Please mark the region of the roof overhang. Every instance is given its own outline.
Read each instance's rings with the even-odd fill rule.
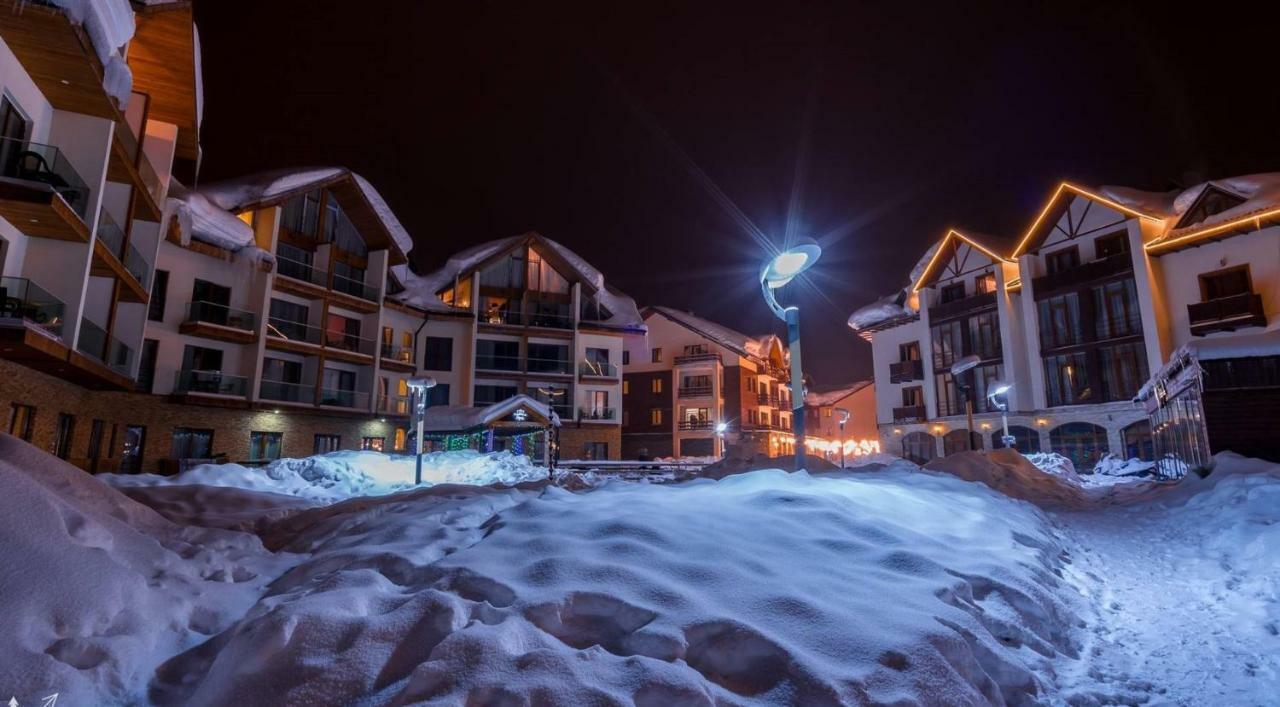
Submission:
[[[1011,261],[999,255],[989,248],[981,244],[971,237],[955,229],[949,229],[943,238],[936,252],[919,277],[913,285],[913,292],[917,292],[937,281],[939,272],[949,257],[953,256],[961,243],[967,244],[991,258],[993,262],[997,264]]]
[[[1243,216],[1224,223],[1206,227],[1185,229],[1181,231],[1173,231],[1144,245],[1148,254],[1159,255],[1230,237],[1241,233],[1260,230],[1267,224],[1280,221],[1280,208],[1274,208]]]
[[[1049,232],[1069,207],[1073,197],[1080,196],[1101,204],[1131,217],[1157,222],[1163,221],[1161,217],[1141,212],[1086,188],[1064,181],[1059,184],[1009,258],[1015,259],[1026,252],[1035,249],[1047,236]]]
[[[191,0],[175,0],[159,4],[135,5],[136,32],[129,46],[127,62],[133,74],[133,91],[149,95],[148,118],[178,126],[177,157],[196,161],[199,157],[199,110],[197,92],[200,79],[196,33]]]
[[[117,121],[123,119],[116,104],[104,87],[104,69],[87,34],[81,26],[73,24],[64,10],[22,0],[0,0],[0,35],[38,87],[54,108]]]

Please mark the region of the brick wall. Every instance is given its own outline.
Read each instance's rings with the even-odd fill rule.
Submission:
[[[622,445],[621,427],[613,424],[595,424],[565,423],[560,432],[560,459],[583,459],[586,442],[602,442],[608,445],[608,458],[612,460],[621,459]]]

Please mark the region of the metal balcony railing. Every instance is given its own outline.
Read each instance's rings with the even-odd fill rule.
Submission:
[[[198,370],[184,370],[177,371],[174,392],[181,394],[199,394],[218,395],[236,397],[245,397],[248,389],[248,378],[240,376],[229,375],[220,371]]]
[[[225,305],[202,301],[188,302],[185,323],[204,323],[252,332],[256,330],[256,315],[251,312],[231,308]]]
[[[712,395],[713,387],[710,385],[689,385],[679,387],[678,392],[678,397],[705,397]]]
[[[380,355],[382,359],[392,361],[408,364],[414,363],[414,352],[412,348],[396,346],[384,343],[380,346]]]
[[[295,383],[282,381],[262,380],[260,388],[260,397],[265,400],[284,402],[308,404],[314,404],[316,399],[314,383]]]
[[[0,282],[0,319],[9,318],[26,320],[57,336],[62,335],[65,308],[64,303],[27,278],[1,277]]]
[[[319,405],[359,409],[368,409],[370,393],[353,390],[333,389],[327,389],[321,388],[319,395]]]
[[[378,412],[390,415],[410,415],[410,401],[408,397],[404,396],[381,396],[380,394],[377,408]]]
[[[696,352],[683,354],[675,357],[674,360],[675,365],[681,365],[702,362],[712,361],[717,362],[721,360],[720,354],[713,352]]]
[[[893,413],[894,421],[899,423],[924,421],[926,417],[925,407],[922,404],[917,406],[911,406],[897,407],[893,408]]]
[[[714,421],[707,419],[683,419],[678,421],[678,428],[683,431],[702,430],[709,430],[714,428]]]
[[[934,305],[929,310],[930,320],[940,320],[996,306],[996,297],[994,292],[975,294],[947,302]]]
[[[87,221],[87,211],[89,200],[89,187],[57,147],[11,138],[0,138],[0,177],[14,179],[44,185],[60,195],[76,214],[83,220]]]
[[[762,405],[767,406],[770,404],[770,395],[763,393],[758,393],[756,397],[758,405]]]
[[[618,376],[618,368],[613,364],[608,362],[584,361],[579,364],[579,374],[585,376],[615,378]]]
[[[1034,293],[1037,300],[1042,299],[1057,291],[1088,283],[1132,270],[1133,262],[1131,254],[1125,252],[1092,261],[1058,272],[1037,277],[1032,280]]]
[[[1238,328],[1257,326],[1266,326],[1267,322],[1260,293],[1249,292],[1187,305],[1191,334],[1198,336],[1219,331],[1232,331]]]
[[[611,421],[617,419],[617,412],[616,408],[609,407],[597,408],[579,408],[579,420],[598,420]]]
[[[267,331],[268,335],[279,339],[302,342],[316,345],[320,345],[323,339],[321,329],[302,322],[297,322],[269,316]]]
[[[890,383],[897,383],[923,380],[923,366],[921,360],[908,360],[890,364]]]

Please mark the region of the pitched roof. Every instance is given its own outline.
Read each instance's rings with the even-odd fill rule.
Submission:
[[[1089,199],[1132,217],[1159,221],[1168,216],[1158,209],[1156,204],[1137,200],[1127,200],[1123,202],[1106,196],[1098,190],[1091,189],[1064,181],[1059,184],[1009,257],[1015,259],[1022,254],[1039,246],[1070,205],[1073,198],[1077,196]]]
[[[991,258],[993,262],[1004,262],[1008,260],[997,254],[992,247],[985,245],[982,241],[990,243],[995,239],[988,236],[980,236],[972,232],[964,233],[954,229],[949,229],[935,248],[930,250],[934,253],[926,266],[913,281],[912,288],[915,292],[934,282],[938,279],[938,275],[949,259],[956,258],[961,243],[966,243]]]
[[[1120,187],[1105,187],[1106,191],[1118,199],[1164,205],[1168,222],[1167,231],[1146,244],[1146,249],[1152,253],[1169,252],[1201,242],[1229,236],[1241,231],[1257,230],[1265,222],[1280,221],[1280,173],[1260,173],[1203,182],[1187,189],[1164,192],[1146,192]],[[1238,198],[1241,202],[1193,223],[1185,223],[1203,199],[1214,192],[1223,193]]]
[[[560,420],[549,406],[527,395],[519,394],[505,400],[485,407],[455,406],[445,405],[428,407],[423,416],[423,431],[436,433],[455,432],[465,432],[491,424],[513,414],[518,409],[526,409],[540,418],[533,421],[535,424],[541,422],[555,426],[560,426]]]
[[[753,337],[728,327],[685,311],[663,306],[645,306],[644,311],[645,318],[655,315],[659,315],[747,358],[763,358],[767,355],[766,350],[769,344],[768,340],[771,335]]]
[[[811,391],[806,394],[805,405],[819,407],[831,406],[860,391],[872,385],[872,380],[862,380],[820,392]]]

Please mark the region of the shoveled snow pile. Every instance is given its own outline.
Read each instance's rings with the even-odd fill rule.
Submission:
[[[1156,466],[1155,462],[1132,458],[1124,458],[1112,453],[1107,453],[1095,465],[1092,471],[1092,476],[1111,477],[1118,481],[1131,480],[1151,475]]]
[[[117,487],[200,485],[235,488],[292,496],[315,501],[334,501],[357,496],[385,495],[414,487],[416,457],[409,455],[393,455],[369,451],[340,451],[324,455],[295,459],[279,459],[259,469],[235,464],[201,465],[173,476],[148,474],[128,475],[103,474],[98,477]],[[423,481],[425,485],[448,484],[486,485],[495,484],[509,485],[547,479],[547,468],[535,465],[527,456],[504,452],[482,453],[471,449],[423,454]]]
[[[198,645],[227,627],[257,601],[268,581],[288,565],[289,555],[270,555],[253,535],[176,526],[146,507],[129,500],[86,473],[9,436],[0,434],[0,601],[0,691],[27,706],[57,691],[63,704],[138,704],[145,701],[146,686],[157,664],[169,656]]]
[[[759,470],[720,481],[700,480],[677,486],[611,483],[580,495],[552,487],[539,491],[440,488],[375,499],[358,499],[289,517],[286,549],[311,557],[279,579],[241,622],[163,666],[151,696],[164,704],[440,703],[445,704],[834,704],[899,702],[969,704],[1025,703],[1044,697],[1052,687],[1046,667],[1060,655],[1075,655],[1073,609],[1058,580],[1062,551],[1040,511],[975,485],[940,475],[900,472],[823,477]]]
[[[1062,455],[1053,452],[1045,453],[1036,452],[1023,455],[1029,462],[1042,471],[1071,481],[1075,483],[1080,483],[1080,478],[1077,474],[1072,460]]]

